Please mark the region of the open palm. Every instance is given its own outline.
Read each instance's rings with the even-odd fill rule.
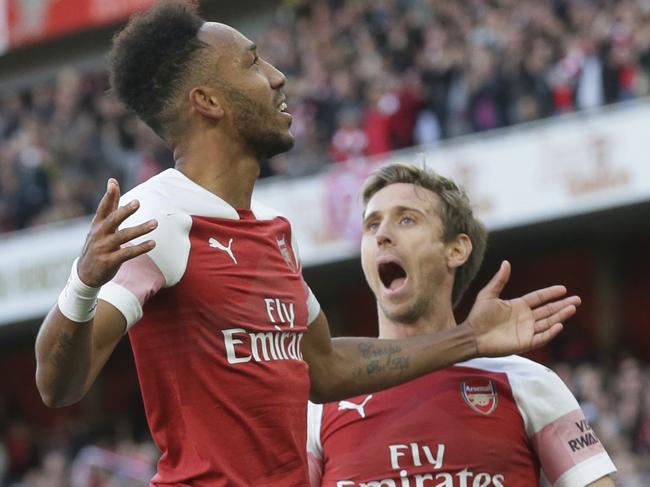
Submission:
[[[505,260],[499,270],[492,279],[479,293],[466,322],[474,331],[476,338],[478,355],[489,357],[521,353],[545,345],[562,330],[564,321],[574,315],[577,307],[581,302],[578,296],[564,297],[567,291],[564,286],[558,285],[536,290],[521,297],[509,300],[500,299],[499,295],[510,277],[511,265]]]

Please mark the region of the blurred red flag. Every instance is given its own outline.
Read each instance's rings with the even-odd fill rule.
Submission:
[[[92,28],[112,23],[126,18],[134,12],[148,8],[154,4],[155,0],[0,0],[0,8],[4,8],[4,16],[6,17],[5,36],[8,40],[8,48],[11,48],[59,36],[68,33]],[[2,13],[0,13],[0,30],[2,29]],[[0,31],[0,49],[2,48],[2,35]]]

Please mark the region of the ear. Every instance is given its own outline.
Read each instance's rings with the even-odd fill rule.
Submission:
[[[209,87],[203,86],[197,86],[192,89],[189,94],[189,102],[191,107],[205,117],[217,121],[224,117],[224,111],[220,98]]]
[[[454,239],[446,244],[445,245],[445,255],[448,268],[455,269],[463,265],[468,259],[473,249],[471,240],[468,235],[461,233]]]

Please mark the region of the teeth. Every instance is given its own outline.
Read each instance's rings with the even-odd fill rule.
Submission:
[[[285,112],[286,111],[288,107],[286,103],[287,102],[283,102],[279,107],[279,109],[281,112]]]

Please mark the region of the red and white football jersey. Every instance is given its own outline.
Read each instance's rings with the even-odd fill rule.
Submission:
[[[101,288],[100,297],[117,307],[126,318],[146,413],[154,441],[162,453],[152,485],[233,486],[303,486],[307,484],[306,431],[306,408],[309,392],[308,367],[301,354],[300,344],[308,325],[319,313],[319,306],[302,277],[300,263],[288,220],[254,201],[251,210],[236,210],[174,169],[169,169],[122,196],[122,205],[137,197],[142,207],[123,224],[130,227],[156,217],[159,226],[152,233],[135,240],[134,244],[153,237],[157,245],[152,251],[124,264],[111,282]]]
[[[309,404],[308,427],[308,448],[312,486],[347,487],[530,487],[539,485],[542,473],[555,487],[574,487],[583,486],[615,471],[615,467],[585,418],[576,400],[556,374],[535,362],[515,356],[505,358],[475,359],[427,375],[387,390],[325,405]]]

